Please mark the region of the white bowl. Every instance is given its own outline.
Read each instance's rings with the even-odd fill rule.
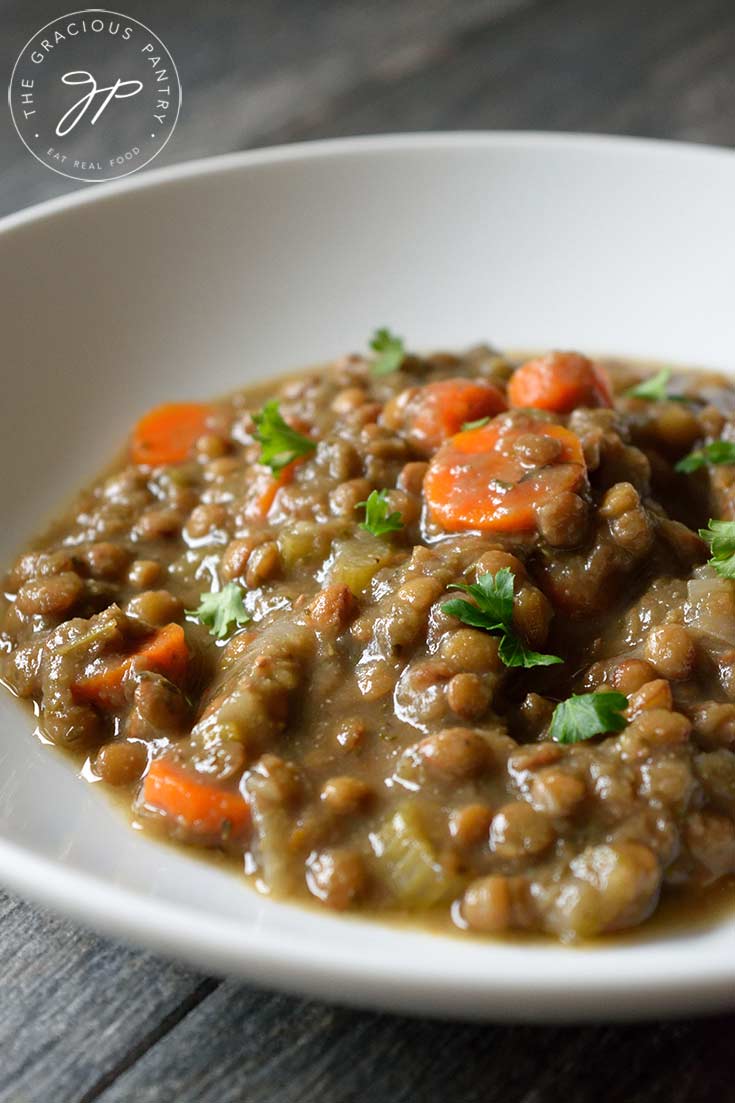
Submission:
[[[45,204],[0,223],[0,319],[4,404],[1,450],[0,560],[6,564],[45,518],[116,450],[135,414],[161,399],[209,395],[361,346],[375,326],[389,324],[418,347],[461,346],[486,338],[506,346],[562,346],[728,368],[734,349],[732,264],[735,253],[735,155],[724,151],[630,140],[525,134],[465,134],[347,140],[237,155],[155,171]],[[516,945],[440,936],[271,903],[230,873],[136,834],[105,795],[78,779],[67,761],[33,738],[29,716],[4,694],[0,699],[0,881],[99,929],[217,971],[331,999],[427,1013],[505,1019],[641,1016],[735,1005],[735,922],[729,918],[704,931],[574,951],[549,943]]]

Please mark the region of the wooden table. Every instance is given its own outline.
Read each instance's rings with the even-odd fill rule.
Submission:
[[[219,981],[97,937],[7,895],[0,895],[0,1103],[312,1103],[414,1103],[554,1103],[659,1103],[735,1101],[735,1017],[666,1024],[549,1028],[446,1024],[363,1013],[264,993],[234,981]],[[249,3],[121,0],[125,13],[143,20],[166,41],[180,69],[185,101],[176,133],[156,164],[284,141],[365,132],[461,128],[522,128],[614,132],[732,144],[735,131],[735,4],[730,0],[408,0],[400,4],[386,0],[253,0]],[[39,166],[20,144],[5,109],[0,111],[0,214],[79,187]],[[0,72],[7,79],[16,55],[31,33],[69,7],[57,0],[0,0]]]

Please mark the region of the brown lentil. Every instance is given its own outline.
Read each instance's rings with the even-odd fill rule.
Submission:
[[[16,599],[16,607],[22,613],[28,616],[38,614],[44,616],[61,616],[73,610],[82,597],[85,588],[82,580],[77,574],[67,571],[59,574],[36,579],[25,583],[18,592]]]
[[[452,728],[443,730],[423,740],[418,746],[417,751],[429,772],[441,778],[454,779],[464,779],[479,774],[488,766],[490,758],[488,746],[481,735],[470,730],[462,728]]]
[[[540,854],[550,846],[554,838],[554,832],[548,817],[525,801],[515,801],[505,805],[496,812],[491,823],[490,836],[490,848],[498,857],[508,859],[517,859]]]
[[[450,834],[460,847],[466,849],[487,841],[492,815],[492,811],[489,806],[479,803],[474,803],[462,807],[452,812],[449,821]]]
[[[507,877],[489,875],[474,881],[467,889],[462,900],[461,911],[462,917],[470,929],[486,933],[496,933],[504,930],[510,925],[511,915],[511,899]]]
[[[312,894],[329,907],[336,910],[343,910],[347,908],[364,893],[367,879],[363,859],[356,851],[344,848],[336,848],[320,852],[308,865],[307,884]]]
[[[349,776],[340,776],[327,779],[321,791],[321,800],[336,814],[342,816],[351,815],[358,812],[369,804],[373,796],[372,786],[357,778]]]
[[[80,557],[86,566],[92,578],[108,580],[119,580],[125,573],[131,558],[130,552],[122,546],[108,542],[99,542],[91,545],[80,553]]]
[[[646,657],[661,677],[674,681],[685,680],[691,676],[696,662],[696,651],[694,643],[687,629],[678,624],[666,624],[651,630],[646,642]]]
[[[133,588],[138,589],[149,590],[160,580],[163,573],[162,565],[158,562],[154,560],[136,559],[130,566],[128,573],[128,581]]]
[[[498,656],[498,639],[477,629],[469,628],[462,628],[453,632],[447,633],[442,637],[440,652],[442,658],[456,671],[477,674],[501,671],[502,664]]]
[[[128,603],[126,610],[128,615],[153,626],[162,626],[181,617],[183,610],[183,603],[166,590],[150,590],[135,596]]]
[[[109,743],[100,748],[94,759],[94,772],[103,781],[115,787],[128,786],[139,780],[147,765],[147,749],[142,743],[122,741]]]

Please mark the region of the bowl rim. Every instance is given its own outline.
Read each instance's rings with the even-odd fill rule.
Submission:
[[[231,172],[245,167],[344,157],[356,154],[378,155],[414,151],[446,151],[476,149],[527,148],[631,155],[680,158],[688,154],[694,158],[729,161],[735,157],[735,150],[724,146],[686,141],[611,134],[526,130],[489,131],[475,130],[457,131],[404,132],[376,135],[363,135],[289,143],[192,159],[138,171],[113,181],[85,182],[68,194],[35,203],[0,218],[0,234],[79,207],[114,201],[118,196],[144,189],[153,189],[186,179]]]
[[[478,946],[476,967],[453,971],[446,956],[426,954],[417,962],[404,957],[397,969],[395,954],[359,956],[331,943],[328,938],[315,943],[306,933],[283,942],[283,935],[260,924],[240,925],[230,918],[151,898],[38,854],[5,838],[0,838],[0,879],[10,889],[108,934],[219,973],[234,974],[265,985],[360,1005],[465,1017],[489,1017],[501,1020],[636,1017],[656,1012],[673,1013],[735,1006],[735,955],[722,955],[722,945],[674,956],[628,954],[625,945],[613,952],[544,946],[544,972],[490,975],[493,943]],[[79,208],[114,202],[138,190],[165,188],[197,177],[219,175],[260,166],[359,156],[371,157],[412,152],[460,152],[470,150],[533,150],[675,160],[691,158],[705,166],[722,159],[735,167],[735,151],[721,147],[643,138],[530,131],[460,131],[354,137],[289,144],[166,165],[39,203],[0,219],[0,250],[3,236],[35,227]],[[348,922],[369,931],[371,921],[329,918],[325,923]],[[441,939],[411,931],[411,938]],[[582,967],[570,968],[572,952]],[[535,947],[522,947],[522,953],[536,955]],[[596,974],[590,979],[589,968],[594,961]]]
[[[503,970],[492,974],[494,951],[508,949],[501,943],[473,941],[474,968],[457,974],[428,955],[415,962],[403,957],[399,969],[392,954],[390,962],[356,956],[356,938],[349,953],[326,938],[316,943],[306,936],[284,943],[282,934],[260,924],[240,925],[235,920],[148,898],[97,876],[64,867],[5,840],[0,840],[0,875],[4,886],[97,932],[223,976],[234,976],[266,987],[356,1006],[453,1018],[553,1022],[638,1019],[655,1013],[664,1017],[728,1009],[735,1003],[735,958],[710,953],[704,967],[699,954],[682,954],[674,963],[668,954],[660,969],[646,968],[645,958],[625,962],[625,945],[606,955],[602,948],[580,949],[554,943],[515,947],[517,954],[543,954],[543,973],[530,976],[531,956],[522,963],[528,967],[516,977]],[[376,921],[329,915],[322,920],[325,925],[350,923],[357,932],[369,933]],[[411,929],[395,928],[396,938],[405,933],[429,945],[435,939],[460,945],[460,940]],[[602,963],[604,969],[591,979],[587,970]],[[630,948],[645,951],[646,942]],[[298,904],[286,906],[290,910],[302,910]],[[572,968],[572,956],[581,967]]]

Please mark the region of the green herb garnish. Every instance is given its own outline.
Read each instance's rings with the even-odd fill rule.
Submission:
[[[240,626],[250,621],[251,617],[244,608],[242,591],[236,583],[230,582],[219,592],[208,592],[200,594],[200,606],[195,610],[186,610],[187,615],[196,616],[204,625],[208,625],[211,636],[221,639],[228,635],[231,625]]]
[[[266,402],[260,412],[253,414],[253,420],[256,426],[254,437],[262,445],[258,462],[271,468],[273,473],[277,474],[291,462],[314,451],[317,445],[314,441],[291,428],[283,419],[276,399]]]
[[[683,395],[671,395],[667,394],[667,388],[672,376],[672,370],[668,368],[663,368],[659,372],[630,388],[625,392],[626,396],[639,398],[651,401],[673,401],[684,402],[688,400]]]
[[[442,604],[443,611],[458,618],[464,623],[501,637],[498,653],[501,660],[507,667],[532,667],[540,665],[546,666],[564,662],[560,657],[538,653],[529,649],[518,636],[512,622],[514,598],[514,578],[509,568],[505,567],[498,570],[495,575],[489,572],[481,575],[475,584],[454,584],[449,588],[463,590],[475,599],[476,605],[459,598]]]
[[[520,667],[529,668],[537,666],[547,666],[562,663],[563,659],[557,656],[537,652],[527,647],[521,639],[512,632],[506,631],[501,638],[498,654],[502,662],[508,667]]]
[[[466,431],[481,428],[488,424],[491,419],[490,419],[489,415],[475,420],[466,422],[461,425],[461,431]]]
[[[403,363],[406,353],[403,339],[391,333],[388,328],[383,327],[376,330],[370,342],[370,347],[377,355],[373,363],[372,370],[374,375],[380,376],[389,374],[399,369]]]
[[[557,743],[570,744],[581,742],[600,734],[623,731],[627,724],[627,720],[623,713],[628,703],[626,695],[616,692],[600,692],[581,695],[574,695],[557,705],[554,711],[549,731],[550,738]]]
[[[683,473],[690,473],[708,465],[729,464],[735,464],[735,443],[722,440],[716,440],[698,450],[694,450],[675,465],[675,471]]]
[[[358,503],[356,508],[364,507],[365,511],[365,520],[358,526],[376,536],[381,536],[398,530],[403,527],[402,515],[398,512],[389,513],[388,493],[385,488],[379,491],[373,490],[365,501]]]
[[[709,562],[721,577],[735,579],[735,522],[710,519],[707,528],[698,530],[700,537],[709,544],[712,556]]]

